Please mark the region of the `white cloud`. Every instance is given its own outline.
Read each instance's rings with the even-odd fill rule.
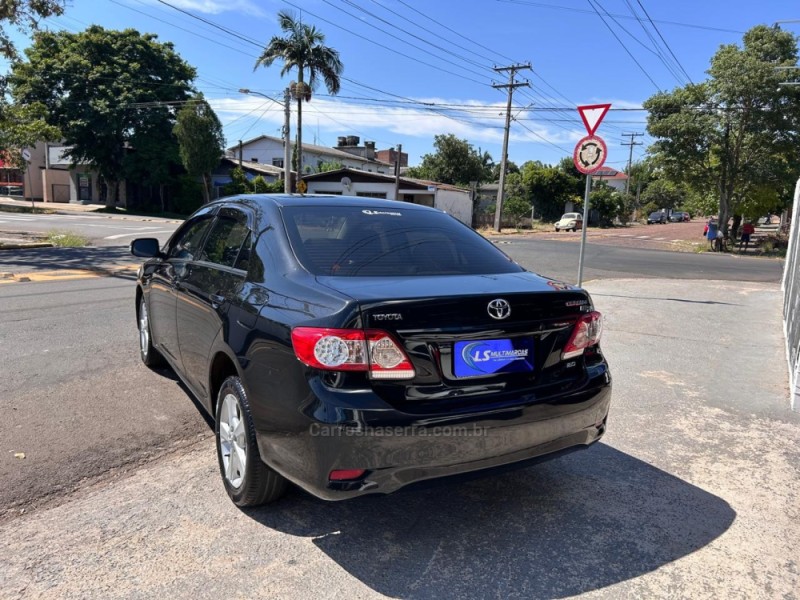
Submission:
[[[450,100],[439,98],[426,98],[419,101],[437,105],[426,108],[413,105],[369,105],[328,98],[315,98],[303,107],[304,132],[316,128],[335,135],[342,135],[367,130],[382,130],[390,140],[374,140],[392,146],[398,140],[396,135],[431,140],[436,134],[451,133],[467,140],[474,145],[502,143],[505,105],[478,101]],[[228,136],[240,139],[248,128],[247,138],[263,133],[274,135],[283,122],[283,108],[263,98],[250,97],[209,100],[222,121]],[[580,121],[576,118],[575,127],[560,127],[539,118],[541,114],[522,111],[516,117],[526,120],[513,124],[511,138],[515,143],[552,144],[570,146],[584,135]],[[458,104],[459,108],[446,111],[439,106]],[[292,128],[296,118],[293,105]],[[252,125],[255,118],[259,119],[258,125]],[[369,139],[381,137],[373,135]]]
[[[214,15],[226,12],[236,12],[246,14],[250,16],[265,16],[266,13],[252,0],[170,0],[170,4],[178,8],[185,10]],[[152,4],[161,4],[154,0],[145,0]]]

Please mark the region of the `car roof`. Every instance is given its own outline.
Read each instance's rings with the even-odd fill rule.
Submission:
[[[266,204],[278,207],[327,205],[358,207],[383,208],[396,210],[403,209],[426,210],[439,213],[443,211],[422,205],[399,201],[368,197],[362,197],[327,194],[248,194],[221,198],[212,202],[211,204],[238,204],[253,208],[263,208]]]

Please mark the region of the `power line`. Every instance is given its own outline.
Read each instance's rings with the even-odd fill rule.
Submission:
[[[650,81],[659,91],[663,91],[661,89],[626,46],[613,29],[608,23],[595,5],[592,0],[587,0],[587,1],[615,38],[634,62]]]
[[[381,48],[385,48],[386,46],[367,37],[359,34],[345,27],[318,15],[288,0],[280,0],[298,10],[301,11],[346,32],[349,35],[357,37]],[[400,54],[408,59],[462,79],[466,79],[474,82],[480,85],[484,85],[488,86],[489,84],[474,80],[463,75],[424,61],[420,59]],[[165,0],[157,0],[162,2]],[[347,11],[342,11],[348,14]]]
[[[557,5],[540,2],[536,2],[523,0],[496,0],[500,2],[552,9],[582,13],[592,14],[592,11],[570,6]],[[660,20],[656,22],[664,24],[706,30],[728,33],[740,34],[744,34],[744,31],[688,23],[664,20]],[[615,17],[626,19],[633,19],[630,15],[614,14]]]
[[[428,40],[392,23],[356,4],[350,0],[341,0],[341,1],[371,17],[380,21],[398,30],[407,35],[443,52],[444,52],[474,66],[484,69],[491,69],[491,67],[479,63],[462,55],[456,53],[448,49],[433,43]]]
[[[601,7],[604,13],[615,22],[616,25],[643,48],[658,58],[659,60],[676,80],[680,85],[682,82],[680,76],[673,65],[669,62],[661,51],[658,44],[649,31],[645,27],[642,21],[637,19],[644,32],[653,44],[653,49],[642,41],[627,29],[613,16],[609,13],[607,9],[600,4],[599,0],[597,0],[597,4]],[[636,13],[632,11],[635,17],[639,17]],[[630,3],[626,1],[630,8]]]
[[[642,3],[641,0],[637,0],[637,2],[642,9],[654,29],[661,39],[667,49],[683,73],[689,81],[689,82],[693,84],[693,82],[691,78],[680,62],[663,36],[653,20]]]
[[[442,37],[440,32],[429,29],[393,10],[377,0],[369,0],[373,3],[409,23],[430,34],[438,37]],[[489,63],[495,62],[487,57],[474,51],[451,40],[447,40],[448,43],[465,51]],[[413,8],[409,7],[410,8],[419,14],[431,20],[431,18]],[[444,27],[443,25],[435,21],[440,27]],[[459,33],[453,32],[462,37]]]
[[[402,0],[396,0],[401,4],[439,26],[460,37],[464,37],[459,33],[446,25],[434,19],[428,15],[419,11]],[[513,63],[514,59],[495,52],[487,47],[473,40],[471,40],[473,44],[501,57],[504,59]]]

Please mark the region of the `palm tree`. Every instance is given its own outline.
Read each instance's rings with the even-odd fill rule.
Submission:
[[[290,86],[297,101],[297,137],[295,159],[295,170],[299,175],[302,170],[302,100],[310,101],[311,93],[321,77],[329,94],[336,95],[340,89],[340,78],[343,68],[338,51],[324,45],[325,36],[313,26],[305,25],[289,11],[279,11],[278,16],[279,25],[286,37],[273,36],[256,62],[254,69],[259,66],[270,67],[275,60],[283,59],[282,76],[297,68],[297,83]],[[308,74],[308,84],[304,83],[306,70]]]

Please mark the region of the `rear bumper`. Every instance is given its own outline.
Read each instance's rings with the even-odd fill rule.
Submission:
[[[505,466],[591,445],[602,437],[611,400],[611,382],[606,368],[580,389],[561,396],[500,409],[453,414],[410,415],[386,405],[378,407],[371,401],[364,402],[371,408],[353,409],[352,393],[341,399],[339,393],[311,384],[317,400],[304,410],[307,427],[296,428],[293,432],[257,431],[259,450],[270,466],[315,496],[329,500],[340,500],[366,494],[393,492],[407,485],[427,480]],[[327,476],[335,469],[366,469],[366,474],[357,481],[331,482]]]

